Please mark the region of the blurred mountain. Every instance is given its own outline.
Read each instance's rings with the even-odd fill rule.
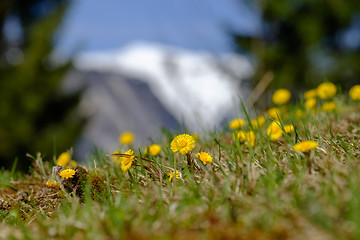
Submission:
[[[244,97],[248,91],[246,87],[246,81],[252,74],[253,69],[248,59],[241,55],[229,54],[213,55],[206,52],[196,52],[157,44],[143,43],[135,43],[119,50],[83,53],[76,58],[74,62],[77,70],[68,77],[64,87],[69,91],[84,88],[85,93],[81,105],[81,112],[91,117],[80,141],[78,149],[88,150],[94,145],[109,151],[114,151],[118,147],[117,138],[122,131],[133,131],[137,137],[137,144],[144,144],[149,137],[155,139],[160,136],[160,127],[163,126],[170,129],[178,129],[185,126],[191,131],[198,132],[205,128],[215,128],[238,112],[240,97]]]

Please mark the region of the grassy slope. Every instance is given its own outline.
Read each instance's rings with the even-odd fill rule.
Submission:
[[[51,172],[49,164],[43,164],[39,155],[31,175],[22,176],[6,171],[0,172],[0,238],[7,239],[11,236],[21,239],[44,239],[51,238],[86,239],[115,239],[119,238],[138,239],[186,239],[193,238],[200,239],[345,239],[360,238],[360,103],[348,102],[343,96],[336,99],[339,110],[335,113],[317,112],[313,114],[308,113],[303,120],[295,117],[295,111],[302,105],[290,106],[283,124],[293,123],[297,132],[272,142],[266,137],[266,126],[256,131],[256,145],[252,148],[233,140],[230,130],[209,133],[196,141],[196,146],[192,153],[194,159],[198,151],[208,151],[213,157],[213,163],[204,166],[197,160],[195,173],[188,169],[185,157],[171,152],[170,143],[175,135],[171,133],[164,133],[161,156],[155,157],[146,156],[144,160],[138,159],[127,173],[122,172],[120,166],[112,161],[110,157],[100,153],[93,156],[96,162],[84,166],[94,178],[101,180],[101,185],[93,183],[91,188],[102,188],[96,193],[91,195],[91,189],[85,188],[82,200],[63,190],[48,189],[45,185]],[[293,151],[293,145],[297,140],[313,139],[319,143],[319,147],[311,152],[312,174],[308,173],[306,155]],[[166,174],[176,167],[182,174],[183,180],[169,181]],[[153,159],[152,166],[147,159]]]

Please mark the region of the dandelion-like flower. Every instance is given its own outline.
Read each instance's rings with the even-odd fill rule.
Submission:
[[[174,171],[170,173],[168,173],[169,179],[169,181],[172,181],[174,178],[179,179],[180,177],[179,173],[176,169],[176,171]]]
[[[235,138],[235,134],[234,137],[235,140],[236,138],[240,140],[240,142],[247,143],[245,144],[250,144],[253,148],[255,144],[255,140],[256,138],[254,132],[252,131],[247,132],[243,131],[242,132],[241,130],[236,133],[237,136]]]
[[[314,98],[310,98],[306,100],[305,103],[305,108],[308,109],[313,109],[316,105],[316,99]]]
[[[305,140],[307,141],[303,141],[294,145],[293,148],[295,151],[308,152],[313,149],[317,148],[318,147],[318,143],[315,141],[309,140]]]
[[[356,85],[354,86],[350,89],[349,94],[350,98],[355,101],[360,101],[360,85]]]
[[[283,135],[283,131],[280,126],[279,126],[277,122],[273,121],[269,126],[267,129],[267,135],[270,139],[271,141],[275,141],[279,139]]]
[[[178,152],[181,154],[185,154],[193,150],[195,145],[195,141],[193,137],[187,134],[182,134],[177,136],[172,140],[171,145],[171,150],[174,152]]]
[[[278,120],[280,116],[280,112],[281,113],[279,108],[273,107],[274,108],[270,108],[267,112],[267,115],[272,118],[276,120]]]
[[[76,171],[72,169],[64,169],[66,170],[62,170],[59,175],[61,175],[59,176],[66,179],[71,178],[75,175]]]
[[[67,166],[71,158],[70,154],[68,152],[64,152],[62,153],[61,153],[57,160],[57,165],[65,167]]]
[[[58,182],[53,178],[51,178],[47,181],[46,186],[49,188],[58,189],[60,186]]]
[[[195,133],[191,135],[194,139],[195,141],[199,139],[200,138],[199,134]]]
[[[205,152],[200,152],[202,153],[198,153],[197,156],[198,159],[203,162],[204,165],[208,164],[206,163],[210,163],[212,162],[212,158],[209,154]]]
[[[121,157],[121,168],[123,172],[127,171],[131,167],[134,160],[135,156],[133,156],[133,152],[134,153],[130,148],[128,151],[123,154],[127,154],[128,156]]]
[[[128,145],[132,144],[133,140],[134,142],[135,136],[132,132],[126,132],[122,133],[119,137],[119,142],[124,145]]]
[[[316,98],[316,89],[312,89],[307,91],[306,91],[303,96],[304,96],[304,99],[309,100],[307,99]]]
[[[113,157],[113,162],[116,163],[121,164],[122,159],[123,158],[117,155],[121,153],[117,150],[115,151],[111,154],[115,155]]]
[[[258,128],[264,125],[265,121],[265,117],[263,116],[261,116],[256,119],[251,120],[251,125],[252,125],[254,129]]]
[[[278,105],[282,105],[288,103],[291,97],[291,92],[286,89],[279,89],[273,94],[272,99],[273,103]]]
[[[332,83],[328,82],[324,82],[319,85],[316,90],[317,94],[318,97],[322,99],[326,99],[333,98],[336,94],[337,90],[335,85]]]
[[[321,108],[322,110],[327,112],[331,112],[336,110],[336,103],[332,101],[328,102],[323,103],[322,107]]]
[[[161,150],[161,146],[157,144],[153,144],[148,147],[148,152],[151,154],[149,155],[155,156],[159,154]]]
[[[298,118],[305,118],[306,117],[306,113],[300,109],[297,109],[295,113],[295,117]]]
[[[285,124],[284,129],[286,133],[290,133],[294,131],[294,127],[291,123],[291,125],[286,125]]]
[[[229,128],[232,129],[238,129],[245,125],[246,123],[243,119],[239,118],[232,120],[229,124]]]

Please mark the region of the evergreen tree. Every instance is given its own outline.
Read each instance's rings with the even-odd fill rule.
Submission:
[[[59,67],[54,66],[50,60],[50,55],[54,47],[57,31],[68,5],[68,1],[52,0],[12,1],[12,0],[2,2],[0,6],[0,26],[2,30],[0,36],[0,152],[1,166],[12,167],[15,158],[19,159],[20,169],[26,169],[30,162],[25,153],[34,154],[39,151],[47,155],[49,160],[57,152],[64,151],[71,147],[81,130],[84,121],[79,118],[74,110],[79,101],[80,93],[68,94],[60,90],[61,83],[65,75],[71,67],[71,62],[67,62]],[[3,28],[9,18],[17,19],[21,28],[21,39],[16,41],[8,40]]]
[[[254,79],[258,81],[268,72],[274,72],[273,88],[286,87],[295,90],[314,87],[325,79],[334,82],[343,86],[348,87],[359,81],[360,71],[360,41],[359,37],[360,31],[360,4],[359,0],[338,1],[316,0],[260,0],[256,2],[261,9],[263,21],[263,28],[260,36],[236,36],[236,44],[243,50],[249,52],[254,55],[257,63],[257,71]],[[353,44],[348,41],[352,36],[358,39],[358,44]]]

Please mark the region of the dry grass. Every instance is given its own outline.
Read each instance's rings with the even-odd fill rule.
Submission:
[[[1,171],[2,186],[0,190],[0,238],[35,239],[209,239],[355,239],[360,237],[360,104],[348,103],[341,97],[336,100],[340,110],[335,113],[318,112],[314,114],[309,114],[303,119],[298,119],[293,115],[301,105],[291,106],[284,121],[285,124],[293,123],[297,131],[276,141],[270,141],[266,135],[266,127],[256,131],[256,145],[252,148],[233,140],[233,134],[227,129],[202,136],[197,142],[192,154],[194,166],[189,169],[186,157],[172,153],[169,146],[174,134],[169,132],[164,134],[161,155],[156,157],[146,156],[137,153],[137,158],[129,172],[122,172],[120,167],[107,154],[99,154],[93,157],[96,162],[96,166],[91,163],[75,168],[77,174],[71,179],[60,181],[61,189],[48,189],[45,184],[52,172],[52,164],[42,162],[41,156],[37,157],[31,174],[17,177],[6,171]],[[320,146],[307,155],[293,150],[295,142],[309,138],[318,142]],[[204,165],[195,159],[195,153],[201,150],[210,153],[213,157],[213,163]],[[167,173],[175,169],[182,173],[182,179],[169,182]],[[311,174],[309,170],[309,161],[311,161]]]

